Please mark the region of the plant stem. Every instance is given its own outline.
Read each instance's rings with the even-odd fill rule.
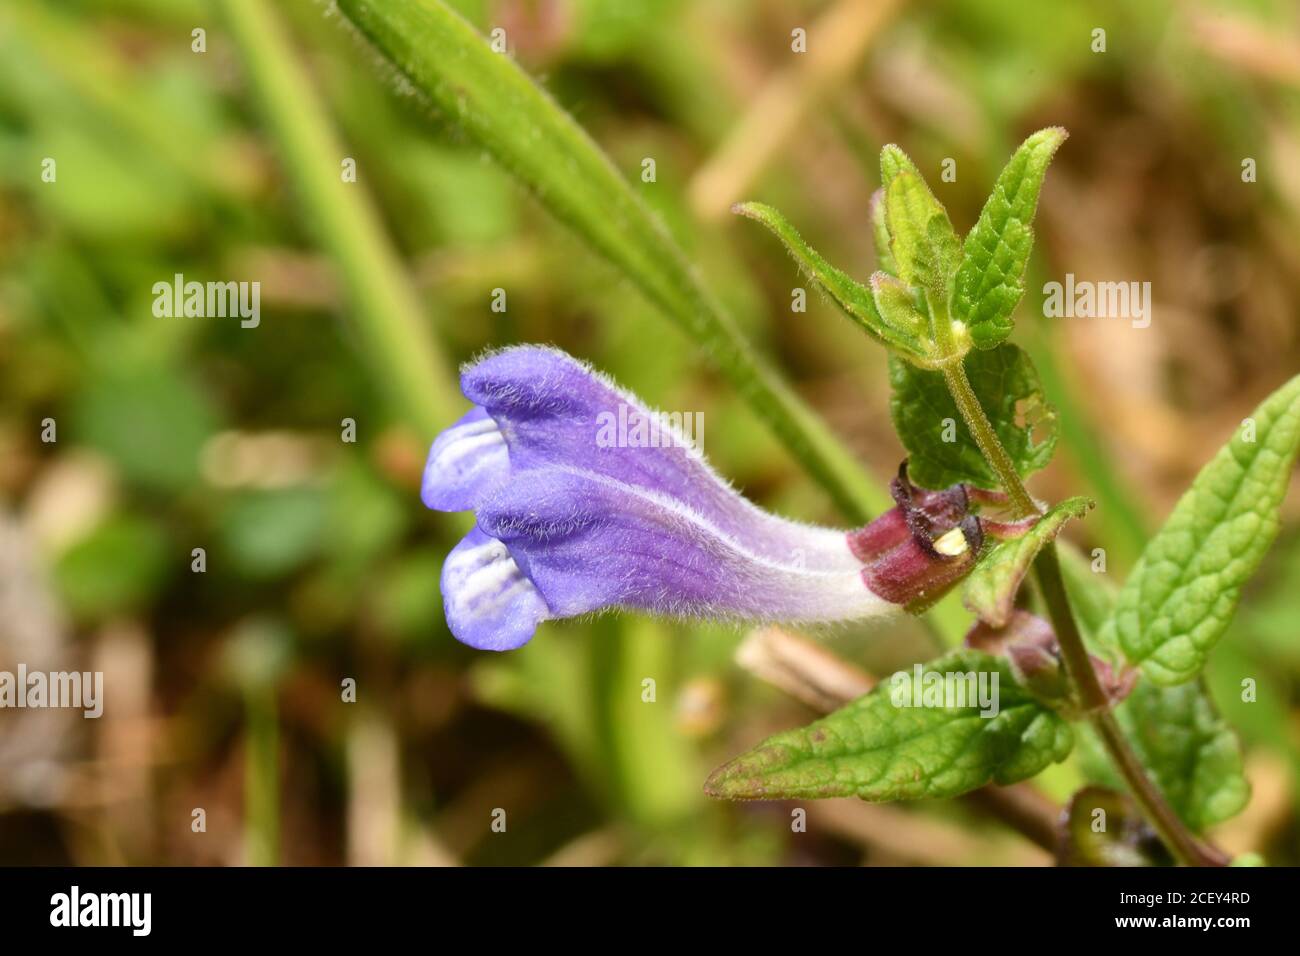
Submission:
[[[1129,786],[1133,796],[1143,813],[1178,861],[1186,865],[1203,866],[1226,866],[1231,861],[1224,853],[1215,847],[1197,840],[1187,829],[1147,776],[1144,769],[1128,744],[1114,717],[1109,710],[1101,710],[1089,720]]]
[[[1055,543],[1050,541],[1040,552],[1034,566],[1035,575],[1056,634],[1066,669],[1075,685],[1079,702],[1084,712],[1090,715],[1108,709],[1109,701],[1096,675],[1077,625],[1064,584]]]
[[[1185,827],[1146,773],[1139,760],[1132,750],[1109,709],[1109,701],[1099,682],[1077,626],[1064,585],[1055,543],[1050,543],[1044,547],[1035,563],[1035,575],[1055,630],[1067,673],[1075,683],[1080,703],[1091,724],[1127,783],[1134,798],[1148,820],[1179,861],[1188,865],[1224,865],[1228,862],[1217,849],[1201,845]]]
[[[1046,543],[1034,563],[1035,576],[1060,647],[1066,673],[1074,684],[1080,705],[1146,818],[1180,864],[1222,867],[1228,862],[1220,850],[1200,843],[1188,830],[1148,776],[1109,710],[1109,700],[1099,681],[1077,625],[1063,581],[1055,542]],[[943,369],[946,384],[966,424],[1009,497],[1018,518],[1039,512],[971,387],[960,359]]]
[[[999,481],[1011,499],[1017,517],[1025,517],[1039,511],[1026,491],[1018,473],[996,434],[969,382],[962,361],[958,360],[944,368],[943,373],[948,389],[983,455],[998,477]]]

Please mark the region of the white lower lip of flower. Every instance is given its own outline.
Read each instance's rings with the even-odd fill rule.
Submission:
[[[456,553],[449,557],[446,567],[448,588],[447,598],[457,610],[473,611],[476,616],[491,617],[522,589],[535,587],[521,571],[504,544],[492,539],[485,544]]]
[[[504,444],[505,438],[490,418],[479,422],[470,423],[448,434],[451,440],[441,449],[434,463],[438,468],[447,469],[466,457],[493,446]]]

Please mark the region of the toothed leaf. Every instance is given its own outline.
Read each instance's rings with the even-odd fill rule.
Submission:
[[[991,349],[1006,339],[1013,329],[1012,314],[1024,292],[1024,276],[1033,242],[1032,223],[1046,170],[1055,151],[1068,135],[1065,130],[1055,127],[1034,132],[1019,148],[999,176],[979,218],[963,244],[963,258],[955,278],[951,317],[965,323],[976,348]]]
[[[1237,736],[1217,712],[1201,682],[1190,682],[1174,687],[1162,687],[1140,680],[1128,698],[1114,709],[1116,719],[1144,767],[1180,818],[1196,832],[1235,816],[1249,800],[1250,787],[1245,777],[1242,753]],[[1121,789],[1124,785],[1096,738],[1089,731],[1080,747],[1083,768],[1091,778]]]
[[[1117,598],[1115,611],[1103,629],[1102,638],[1107,644],[1116,638],[1126,657],[1158,684],[1169,685],[1191,680],[1203,667],[1209,652],[1228,626],[1245,583],[1258,566],[1279,530],[1279,508],[1288,486],[1300,444],[1300,379],[1298,375],[1263,402],[1197,477],[1161,529],[1148,544]]]
[[[990,783],[1008,784],[1031,776],[1068,755],[1074,738],[1068,724],[1017,685],[1006,661],[977,651],[961,650],[924,665],[919,687],[912,671],[902,672],[840,710],[807,726],[777,735],[713,772],[705,788],[713,796],[731,799],[767,799],[853,797],[874,801],[953,797]],[[964,706],[900,706],[906,698],[925,703],[924,687],[949,675],[986,673],[987,689],[997,676],[997,716],[982,717],[979,701],[942,699],[940,703]],[[966,686],[953,679],[950,686]]]

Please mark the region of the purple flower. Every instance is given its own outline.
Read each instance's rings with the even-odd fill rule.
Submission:
[[[448,554],[441,581],[448,625],[459,640],[480,649],[507,650],[526,644],[542,620],[571,617],[617,607],[668,615],[804,623],[860,620],[927,603],[966,573],[979,547],[979,526],[960,487],[934,493],[913,489],[903,472],[893,485],[898,506],[862,530],[850,533],[804,525],[768,514],[743,498],[715,473],[669,417],[655,412],[586,365],[555,349],[524,345],[490,355],[462,370],[461,385],[475,407],[434,441],[423,478],[422,499],[433,510],[476,512],[477,526]]]

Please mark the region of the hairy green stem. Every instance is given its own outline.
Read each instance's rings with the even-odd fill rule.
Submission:
[[[1067,675],[1074,685],[1079,703],[1149,823],[1181,864],[1206,866],[1225,865],[1228,861],[1220,851],[1197,841],[1159,791],[1129,745],[1109,709],[1109,700],[1099,681],[1077,625],[1064,584],[1055,542],[1045,544],[1034,564],[1035,576],[1058,641]],[[997,475],[1019,518],[1039,512],[974,392],[960,360],[944,368],[943,373],[951,395],[986,460]]]
[[[1035,576],[1055,630],[1067,673],[1075,683],[1079,701],[1091,724],[1129,786],[1135,800],[1152,826],[1180,862],[1190,865],[1225,865],[1227,861],[1217,849],[1201,845],[1186,828],[1152,782],[1128,743],[1109,709],[1109,702],[1093,668],[1075,619],[1064,584],[1055,543],[1048,543],[1035,563]]]
[[[1160,793],[1149,780],[1140,762],[1129,746],[1117,722],[1109,710],[1101,710],[1091,717],[1090,721],[1122,775],[1129,784],[1133,796],[1145,816],[1180,863],[1197,866],[1226,866],[1230,861],[1224,853],[1215,847],[1197,840],[1187,829]]]
[[[1009,496],[1018,518],[1037,513],[1039,510],[1027,493],[1013,463],[998,438],[967,377],[961,359],[943,368],[943,372],[948,389],[983,455],[998,477],[999,481]]]

